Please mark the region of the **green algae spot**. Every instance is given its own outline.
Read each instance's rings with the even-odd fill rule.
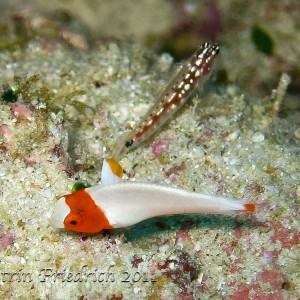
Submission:
[[[17,223],[17,225],[19,228],[23,228],[25,226],[25,222],[24,222],[20,219]]]
[[[170,163],[171,159],[170,161],[170,156],[166,153],[161,153],[163,154],[159,155],[158,159],[160,163],[160,164],[164,165]]]
[[[71,193],[73,193],[81,189],[84,189],[91,186],[90,184],[85,184],[81,182],[75,182],[71,190]]]
[[[223,84],[228,84],[229,82],[229,76],[227,70],[224,68],[220,68],[216,74],[216,78],[215,79],[216,83]]]
[[[149,300],[153,300],[160,299],[159,297],[161,293],[164,288],[164,286],[172,281],[170,277],[169,279],[166,275],[160,275],[155,278],[153,278],[151,282],[153,287],[151,293],[147,299]]]
[[[273,55],[274,51],[274,42],[270,34],[264,29],[257,25],[254,25],[252,28],[251,35],[251,39],[257,50],[267,55]]]
[[[1,96],[2,101],[6,103],[13,103],[17,101],[17,94],[11,89],[7,89],[6,91],[5,89]]]

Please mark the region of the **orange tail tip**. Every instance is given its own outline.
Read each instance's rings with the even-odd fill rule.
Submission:
[[[254,204],[246,203],[248,204],[244,204],[244,207],[246,211],[251,212],[255,212],[256,211],[256,207],[255,204]]]

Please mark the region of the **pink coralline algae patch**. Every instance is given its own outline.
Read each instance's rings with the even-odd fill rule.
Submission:
[[[197,140],[196,143],[201,145],[208,141],[212,138],[213,134],[213,131],[209,130],[205,130],[202,134]]]
[[[22,103],[13,103],[9,104],[10,107],[12,112],[12,116],[17,119],[20,120],[25,120],[30,121],[33,112],[32,111],[26,104]]]
[[[263,264],[266,265],[277,265],[278,257],[281,251],[277,250],[267,250],[266,247],[262,247],[260,252],[259,257],[260,257]]]
[[[6,249],[9,245],[13,244],[16,239],[11,230],[10,230],[5,234],[0,236],[0,249]]]
[[[238,244],[238,242],[236,241],[229,241],[231,242],[224,243],[222,246],[223,251],[225,251],[228,256],[232,255],[234,253],[235,249]]]
[[[282,283],[283,281],[282,276],[283,275],[278,272],[274,270],[264,270],[260,273],[259,278],[262,283],[269,284],[274,291],[277,290],[281,289]]]
[[[258,274],[257,278],[248,284],[241,284],[235,287],[235,291],[233,295],[226,297],[225,300],[283,300],[284,298],[282,291],[282,286],[283,280],[282,275],[278,272],[274,270],[264,270]]]
[[[260,258],[262,265],[266,267],[260,271],[254,280],[246,284],[239,284],[235,280],[229,283],[229,286],[234,287],[234,294],[224,299],[227,300],[281,300],[286,299],[284,295],[284,276],[278,269],[278,258],[283,248],[289,249],[300,244],[300,231],[296,228],[287,228],[282,222],[276,222],[274,223],[270,223],[264,224],[264,227],[269,229],[268,234],[270,243],[258,250],[259,253],[254,253],[252,254]],[[228,256],[234,255],[234,248],[235,244],[232,245],[233,242],[228,242],[222,247]],[[245,231],[239,228],[232,232],[237,239],[241,239],[245,238]],[[243,263],[240,261],[234,260],[232,263],[233,266],[231,270],[231,274],[239,273],[239,269],[238,265]],[[281,249],[274,250],[273,246],[279,242],[281,243]]]
[[[69,177],[75,176],[74,175],[74,170],[72,170],[69,166],[64,163],[62,163],[58,165],[58,170],[60,171],[64,171],[68,176]]]
[[[8,142],[10,141],[12,136],[12,132],[10,128],[6,125],[4,124],[0,126],[0,138],[1,136],[4,137],[7,141]]]
[[[292,247],[300,244],[300,231],[295,228],[289,229],[284,226],[281,222],[277,222],[275,223],[266,225],[272,230],[274,230],[274,234],[270,239],[272,243],[275,243],[280,240],[282,248],[288,248],[288,249]]]
[[[284,298],[282,291],[282,286],[283,280],[282,275],[278,272],[274,270],[264,270],[258,274],[257,278],[248,284],[241,284],[235,287],[235,291],[232,295],[225,298],[225,300],[283,300]]]
[[[27,164],[32,166],[32,165],[36,164],[37,160],[36,157],[35,157],[31,155],[28,155],[24,157],[25,160]]]
[[[168,151],[170,147],[171,141],[170,139],[161,139],[155,143],[152,147],[153,158],[155,159],[159,158],[159,157],[163,152]]]
[[[237,238],[241,238],[248,235],[248,232],[240,228],[236,229],[235,229],[233,233],[233,235]]]
[[[241,266],[243,266],[243,262],[242,259],[238,258],[237,258],[233,260],[233,263],[230,269],[230,272],[231,274],[240,273],[241,269]]]
[[[266,200],[262,200],[260,203],[256,203],[257,211],[264,211],[269,212],[272,208],[272,206],[269,200],[268,199],[264,199]]]
[[[176,239],[179,241],[191,241],[191,238],[189,234],[189,230],[187,229],[181,229],[183,230],[179,230],[176,234]]]
[[[250,291],[249,286],[245,285],[238,285],[240,286],[236,287],[236,290],[234,294],[230,296],[225,298],[225,300],[245,300],[249,299],[249,295]]]

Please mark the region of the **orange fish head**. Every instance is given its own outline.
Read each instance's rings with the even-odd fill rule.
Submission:
[[[82,189],[77,191],[72,194],[64,196],[58,200],[50,221],[52,227],[57,228],[62,228],[76,232],[95,233],[99,232],[104,229],[110,229],[111,227],[103,211],[96,204],[87,191]]]

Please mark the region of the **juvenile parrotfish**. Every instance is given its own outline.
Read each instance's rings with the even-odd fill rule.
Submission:
[[[255,205],[253,204],[225,197],[208,195],[200,193],[192,192],[182,189],[147,183],[137,183],[122,180],[123,172],[121,166],[111,158],[103,161],[101,180],[101,184],[91,187],[79,190],[70,195],[66,195],[58,200],[50,221],[52,227],[70,230],[75,232],[96,233],[104,229],[122,228],[136,224],[142,221],[156,216],[182,214],[198,214],[203,213],[220,214],[224,214],[240,212],[255,212]]]

